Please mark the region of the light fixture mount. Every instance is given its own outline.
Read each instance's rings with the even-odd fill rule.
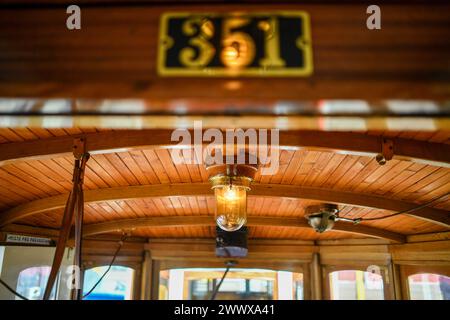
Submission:
[[[309,225],[317,232],[322,233],[332,229],[334,225],[335,221],[339,220],[338,214],[339,212],[337,205],[333,204],[322,204],[320,205],[316,205],[310,206],[305,209],[305,217],[308,221]]]

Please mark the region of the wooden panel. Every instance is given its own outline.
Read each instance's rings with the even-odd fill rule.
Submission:
[[[159,17],[165,11],[212,11],[209,7],[194,5],[189,7],[156,5],[109,7],[91,6],[83,8],[82,32],[68,32],[65,26],[66,15],[60,13],[61,8],[42,8],[36,15],[36,9],[8,8],[0,10],[0,34],[2,46],[0,52],[0,96],[128,97],[133,96],[146,97],[156,100],[172,100],[182,98],[222,98],[233,99],[246,98],[283,100],[291,99],[356,98],[449,98],[449,82],[448,48],[450,10],[448,5],[416,5],[400,6],[387,3],[383,5],[383,29],[372,32],[366,28],[366,4],[303,4],[251,6],[247,5],[214,5],[214,11],[306,10],[311,16],[314,59],[314,76],[306,79],[281,79],[269,82],[264,79],[241,79],[240,90],[229,90],[228,79],[163,79],[156,76],[155,64]],[[410,28],[418,24],[421,28]]]
[[[85,210],[85,223],[90,224],[110,221],[112,222],[124,219],[151,217],[190,216],[194,215],[197,216],[202,213],[210,216],[211,221],[213,221],[212,213],[214,208],[204,208],[194,209],[200,211],[192,211],[188,214],[182,213],[177,213],[172,206],[161,206],[158,210],[152,203],[153,199],[143,199],[147,206],[142,215],[136,216],[135,212],[139,207],[135,205],[133,201],[124,201],[127,205],[122,205],[123,209],[108,202],[97,204],[89,204]],[[372,226],[390,231],[408,235],[411,234],[437,232],[446,230],[446,228],[440,227],[430,223],[418,223],[415,219],[407,217],[396,217],[383,221],[362,223],[362,225]],[[275,205],[271,207],[268,206],[266,211],[255,213],[253,205],[249,207],[249,217],[257,217],[272,216],[289,218],[295,217],[303,221],[303,211],[304,205],[311,202],[298,201],[293,200],[288,202],[298,208],[295,212],[290,212],[286,213]],[[34,225],[44,227],[58,228],[62,217],[62,210],[44,214],[40,214],[20,220],[18,223],[28,225]],[[261,238],[265,231],[268,237],[287,237],[291,238],[304,233],[300,231],[276,228],[262,228],[260,232]],[[345,213],[352,213],[352,217],[363,215],[363,211],[359,208],[347,206],[342,208]],[[254,202],[264,202],[266,198],[253,198]],[[170,229],[159,228],[155,231],[154,236],[159,235],[160,230],[168,230]],[[195,197],[189,197],[191,201],[196,201]],[[377,215],[385,211],[376,211]],[[117,210],[112,209],[112,205]],[[140,234],[140,230],[135,231]],[[276,201],[279,203],[284,201]]]
[[[368,261],[375,262],[380,265],[386,265],[391,259],[389,251],[389,247],[386,245],[360,245],[356,246],[320,246],[320,252],[321,264],[334,264],[337,260],[342,264],[349,263],[349,264],[357,262]]]
[[[43,128],[0,128],[1,143],[13,142],[28,141],[50,138],[61,136],[74,136],[82,134],[100,132],[110,131],[109,129],[99,128],[58,128],[49,129]]]
[[[407,131],[386,131],[380,130],[382,131],[367,131],[366,134],[371,135],[379,136],[394,137],[399,137],[417,140],[427,141],[432,142],[445,143],[450,144],[450,131],[446,130],[440,130],[427,132],[413,131],[415,130]]]
[[[427,260],[432,261],[441,261],[450,264],[450,257],[449,253],[450,249],[450,241],[446,240],[442,241],[419,243],[415,243],[407,244],[400,246],[394,245],[390,246],[390,251],[392,255],[394,261],[398,263],[402,261],[412,260],[419,261]]]
[[[183,239],[176,242],[169,240],[152,240],[144,247],[151,252],[152,258],[158,259],[193,259],[191,258],[215,259],[213,254],[215,247],[214,241],[201,239],[195,240]],[[317,250],[315,247],[305,243],[280,243],[275,240],[270,242],[262,240],[249,240],[249,252],[248,259],[266,259],[268,258],[276,260],[286,260],[309,261],[313,252]]]
[[[278,197],[310,199],[328,202],[384,209],[398,211],[415,208],[416,204],[366,194],[343,192],[333,190],[289,185],[277,185],[253,184],[250,196]],[[136,199],[150,197],[154,198],[174,196],[183,196],[206,195],[211,193],[210,185],[207,183],[197,183],[195,184],[183,184],[132,186],[126,187],[108,188],[96,190],[87,190],[85,193],[85,202],[92,202],[96,203],[104,201],[112,201],[128,199]],[[18,206],[4,212],[0,216],[0,224],[4,225],[24,217],[32,215],[37,213],[64,207],[67,195],[60,195],[38,200]],[[422,208],[407,214],[408,215],[444,226],[448,226],[449,222],[448,212],[441,210],[430,208]]]
[[[153,162],[149,159],[158,159],[164,162],[165,170],[174,171],[180,170],[185,179],[189,170],[182,166],[174,168],[166,152],[157,148],[162,146],[171,147],[178,145],[171,138],[172,130],[129,130],[125,131],[112,131],[100,133],[79,135],[88,141],[88,150],[92,153],[108,153],[124,149],[131,152],[131,156],[126,154],[118,154],[139,173],[141,169],[135,165],[144,163],[144,170],[150,170],[145,160]],[[333,161],[343,161],[342,154],[374,157],[380,152],[382,141],[381,135],[376,137],[360,133],[342,132],[330,132],[307,130],[294,130],[288,131],[280,130],[279,135],[279,144],[281,149],[298,150],[338,151]],[[59,137],[61,138],[40,139],[32,141],[0,144],[0,165],[14,161],[34,158],[67,156],[72,151],[73,137]],[[411,139],[391,138],[394,145],[394,160],[408,160],[448,167],[450,162],[450,145],[443,143],[427,143]],[[319,154],[306,154],[308,161],[304,164],[306,172],[311,162],[315,162]],[[287,158],[281,160],[281,169],[288,165],[293,155],[288,153],[283,153],[282,156]],[[152,181],[156,179],[150,171]],[[145,156],[136,151],[141,149]],[[181,181],[182,175],[176,179]],[[281,176],[274,178],[279,181]],[[190,130],[191,136],[195,134]],[[323,167],[324,171],[330,169]],[[298,160],[298,155],[293,161]],[[290,171],[294,170],[291,166]]]
[[[86,225],[83,232],[86,236],[122,230],[132,230],[143,227],[153,227],[157,228],[164,227],[177,228],[181,227],[185,230],[183,227],[202,226],[214,226],[215,222],[212,217],[200,216],[195,215],[191,216],[182,216],[150,217],[135,219],[123,219],[100,223]],[[366,225],[354,225],[343,222],[338,222],[333,226],[335,231],[352,233],[361,236],[367,236],[388,239],[397,242],[403,242],[407,239],[400,234],[381,229],[376,229]],[[308,224],[305,219],[295,219],[264,216],[265,217],[257,217],[249,216],[247,220],[247,225],[251,227],[258,226],[264,226],[271,230],[278,227],[291,228],[301,228],[313,231]],[[332,236],[332,234],[328,233],[324,236]]]

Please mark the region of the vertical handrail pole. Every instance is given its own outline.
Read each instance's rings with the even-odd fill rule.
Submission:
[[[82,249],[83,230],[84,208],[84,198],[83,189],[84,175],[86,163],[90,156],[88,153],[84,153],[82,157],[80,171],[80,177],[78,187],[78,199],[76,208],[75,213],[75,244],[74,265],[78,267],[79,273],[79,277],[78,286],[72,290],[72,300],[82,300],[83,292],[83,280]]]
[[[82,185],[86,163],[90,156],[86,152],[85,139],[74,139],[73,151],[75,162],[73,174],[73,186],[68,198],[63,216],[58,240],[54,255],[52,266],[45,290],[43,299],[48,300],[50,296],[61,265],[64,253],[71,231],[75,215],[76,219],[75,232],[75,250],[74,265],[81,268],[81,253],[82,231],[82,226],[84,211],[84,202]],[[71,296],[72,299],[81,299],[82,293],[82,281],[80,278],[76,290],[76,295],[72,289]]]
[[[79,168],[78,166],[79,160],[76,160],[75,163],[73,185],[74,185],[72,191],[69,196],[64,213],[62,220],[61,227],[57,244],[55,251],[51,271],[47,283],[43,299],[48,300],[49,299],[58,273],[60,268],[66,246],[67,241],[70,234],[73,219],[74,209],[77,200],[77,196],[78,188],[76,187],[78,183],[79,174]]]

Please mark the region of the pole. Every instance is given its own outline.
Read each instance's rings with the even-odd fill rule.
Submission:
[[[43,300],[49,299],[59,271],[68,239],[70,235],[75,215],[75,250],[74,265],[80,268],[80,276],[81,274],[81,254],[82,232],[82,224],[84,212],[84,205],[83,190],[82,186],[86,163],[89,159],[89,155],[86,151],[84,139],[74,139],[73,152],[75,158],[75,162],[73,174],[73,186],[68,198],[62,220],[60,232],[54,255],[52,266],[47,284],[45,290]],[[71,296],[72,299],[81,299],[82,291],[82,281],[80,280],[78,284],[78,288],[72,291]]]

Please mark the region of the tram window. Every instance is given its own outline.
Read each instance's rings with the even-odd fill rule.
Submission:
[[[18,277],[16,291],[25,297],[30,300],[42,300],[43,296],[51,268],[50,266],[39,266],[37,267],[31,267],[21,271]],[[52,292],[50,299],[54,299],[55,293],[55,288]],[[15,300],[20,300],[20,298],[16,296]]]
[[[384,300],[384,292],[383,279],[381,275],[374,273],[356,270],[343,270],[329,273],[330,295],[331,300]]]
[[[450,278],[442,275],[426,273],[420,274],[415,274],[408,277],[408,281],[410,297],[411,300],[450,300]]]
[[[121,266],[112,266],[110,270],[94,290],[84,300],[132,300],[134,270],[130,268]],[[87,294],[108,268],[107,266],[102,266],[89,269],[85,271],[83,289],[83,294]]]
[[[275,300],[279,299],[288,300],[299,300],[303,299],[303,275],[299,273],[261,269],[237,269],[230,270],[221,286],[216,298],[218,300],[232,300],[236,299],[241,300],[253,299],[264,300]],[[180,299],[189,300],[198,300],[209,299],[211,295],[223,274],[224,269],[206,268],[195,268],[191,269],[178,269],[164,270],[160,272],[159,300],[176,300]]]
[[[304,291],[303,274],[301,273],[293,273],[293,278],[294,284],[293,282],[294,288],[294,292],[293,299],[296,300],[304,300]]]
[[[0,249],[0,261],[3,254],[3,262],[0,267],[2,280],[6,282],[9,286],[28,299],[33,300],[42,299],[51,269],[51,265],[55,249],[52,247],[40,247],[16,245],[2,247],[3,250]],[[50,295],[50,299],[65,300],[70,299],[70,289],[67,285],[70,276],[66,269],[73,264],[73,250],[66,249],[61,265],[60,271],[57,275],[54,287]],[[20,299],[0,285],[0,299],[7,300]]]

